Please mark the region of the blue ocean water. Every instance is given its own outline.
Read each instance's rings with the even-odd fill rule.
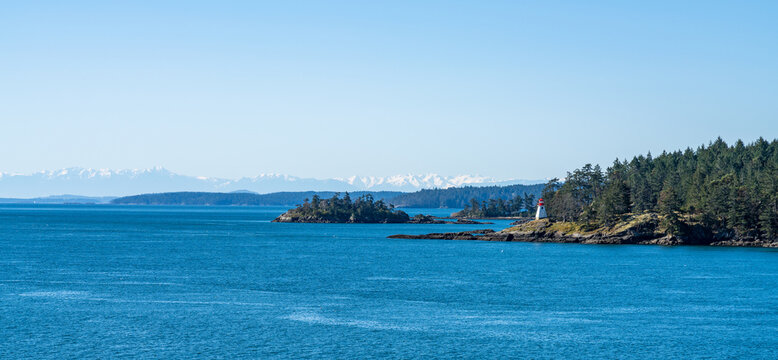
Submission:
[[[268,222],[286,209],[266,207],[189,207],[0,205],[0,358],[293,358],[508,358],[778,358],[778,251],[772,249],[547,244],[385,239],[390,234],[468,230],[491,226],[379,224],[281,224]],[[419,212],[444,214],[450,211],[430,209]]]

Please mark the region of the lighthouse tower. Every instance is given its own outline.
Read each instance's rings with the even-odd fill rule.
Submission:
[[[545,218],[547,218],[547,215],[543,200],[544,199],[540,198],[537,206],[537,210],[535,219],[537,220]]]

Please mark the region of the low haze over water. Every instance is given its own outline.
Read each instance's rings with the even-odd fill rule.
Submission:
[[[228,358],[303,357],[357,358],[388,357],[411,358],[442,357],[497,358],[523,357],[594,358],[778,358],[778,249],[587,245],[386,239],[391,234],[459,231],[492,226],[391,224],[301,224],[269,223],[286,208],[256,207],[189,207],[0,205],[0,358],[52,358],[113,357],[152,358],[224,356]],[[448,214],[451,210],[425,209],[413,212]],[[503,228],[508,222],[500,221],[494,227]]]

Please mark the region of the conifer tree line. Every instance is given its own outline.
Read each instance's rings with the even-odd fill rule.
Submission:
[[[472,199],[476,199],[479,203],[479,208],[482,200],[492,199],[515,200],[516,196],[521,196],[525,194],[530,194],[536,197],[540,195],[544,187],[543,183],[528,185],[488,186],[469,186],[441,189],[425,189],[412,193],[401,194],[389,200],[394,204],[401,207],[455,208],[463,208],[466,206],[472,206]]]
[[[508,200],[500,199],[491,199],[487,201],[480,201],[476,198],[472,198],[469,204],[465,205],[463,210],[454,215],[458,217],[478,217],[482,218],[497,217],[533,216],[536,209],[536,200],[533,194],[524,193],[523,196],[520,195]]]
[[[713,231],[729,231],[737,235],[774,239],[778,237],[778,141],[769,142],[761,138],[747,146],[740,140],[730,147],[720,138],[706,146],[669,153],[665,152],[655,158],[651,154],[634,157],[631,161],[616,161],[604,171],[598,166],[587,165],[568,174],[564,182],[554,179],[547,183],[542,195],[550,217],[564,221],[580,221],[609,226],[630,213],[656,212],[663,215],[663,222],[669,232],[677,234],[684,232],[684,224],[697,223]]]

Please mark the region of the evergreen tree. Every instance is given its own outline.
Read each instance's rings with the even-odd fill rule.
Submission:
[[[762,174],[760,183],[761,187],[762,210],[759,215],[759,225],[762,237],[769,239],[778,239],[778,171],[772,166]]]
[[[669,234],[678,235],[681,231],[681,227],[678,215],[681,204],[677,188],[679,180],[677,177],[671,177],[666,179],[660,192],[658,198],[659,213],[663,215],[662,224]]]
[[[737,186],[732,189],[731,200],[732,198],[732,205],[729,209],[727,216],[727,223],[729,227],[736,231],[738,235],[745,236],[756,233],[759,214],[753,210],[758,208],[753,197],[747,186]]]
[[[528,216],[533,216],[536,212],[537,206],[537,202],[535,201],[535,197],[534,195],[525,193],[523,201],[524,207]]]
[[[625,165],[621,164],[617,159],[612,167],[608,169],[607,184],[601,195],[596,201],[595,207],[598,221],[603,224],[610,225],[621,216],[630,212],[631,206],[631,192],[627,182],[625,171]]]

